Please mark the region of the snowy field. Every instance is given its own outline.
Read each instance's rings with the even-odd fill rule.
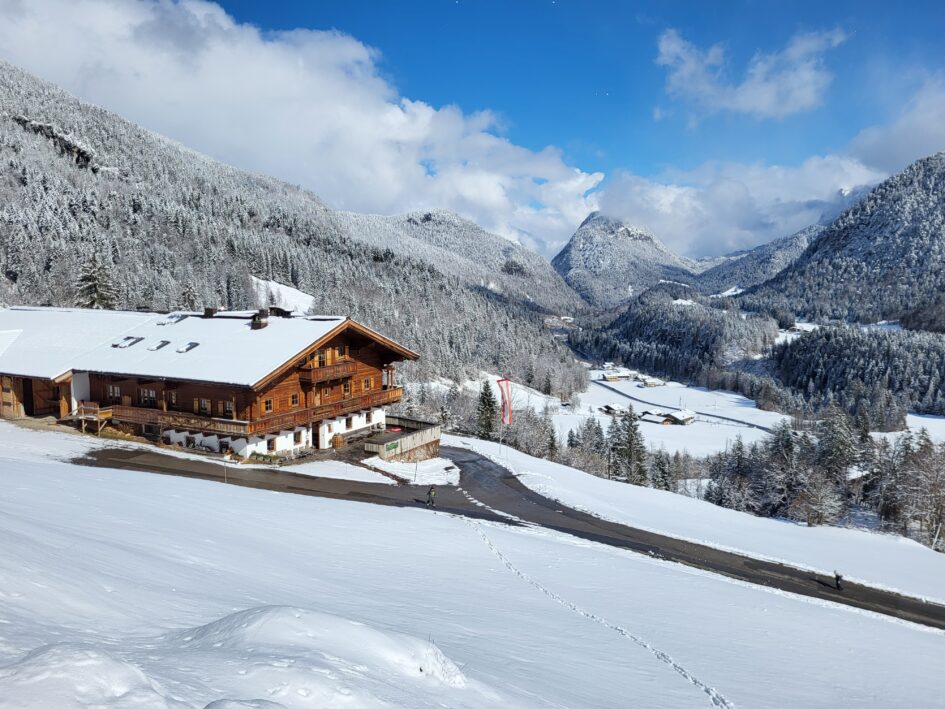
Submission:
[[[940,671],[945,661],[945,634],[838,606],[803,599],[544,531],[499,527],[436,513],[290,495],[160,475],[80,467],[5,450],[0,469],[0,697],[0,707],[244,708],[303,707],[737,707],[931,706],[940,701]],[[687,500],[676,495],[673,519],[684,518]]]
[[[904,537],[860,530],[826,526],[812,527],[792,522],[760,517],[727,509],[690,497],[598,478],[572,468],[531,457],[495,443],[450,436],[448,445],[464,445],[490,457],[516,473],[524,484],[543,495],[609,520],[757,558],[781,562],[831,575],[836,569],[850,580],[945,603],[945,556]]]
[[[670,453],[687,452],[696,456],[703,456],[724,450],[740,435],[745,444],[762,440],[766,435],[765,431],[754,426],[769,428],[785,418],[782,414],[758,410],[753,401],[733,392],[692,387],[674,382],[655,387],[644,387],[634,381],[596,382],[602,372],[592,370],[588,390],[578,395],[579,404],[571,409],[561,409],[554,419],[559,436],[564,440],[569,430],[577,429],[590,415],[596,417],[606,431],[613,418],[600,410],[606,405],[625,407],[632,405],[637,414],[649,409],[671,410],[688,409],[697,412],[696,421],[689,426],[665,426],[655,422],[641,421],[639,427],[650,450],[663,449]],[[631,400],[620,394],[627,394],[636,400]]]
[[[451,460],[439,457],[413,463],[386,461],[376,456],[361,461],[364,465],[375,468],[394,475],[415,485],[458,485],[460,471]]]
[[[312,307],[315,299],[310,295],[293,287],[273,281],[265,280],[253,276],[252,281],[256,296],[256,300],[260,307],[267,307],[272,304],[300,314],[307,314]]]

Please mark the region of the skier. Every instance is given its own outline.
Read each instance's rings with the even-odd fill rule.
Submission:
[[[435,486],[431,486],[428,491],[426,505],[429,507],[435,508],[435,504],[436,490]]]
[[[842,579],[843,579],[842,575],[836,571],[834,572],[835,582],[835,586],[836,590],[841,591],[843,590],[841,583]]]

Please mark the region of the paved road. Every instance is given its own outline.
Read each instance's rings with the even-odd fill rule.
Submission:
[[[468,449],[457,447],[443,447],[443,455],[453,460],[461,471],[460,488],[438,487],[438,510],[473,518],[508,524],[530,524],[716,573],[737,579],[802,595],[852,606],[945,630],[945,607],[861,585],[845,582],[842,593],[833,588],[833,578],[784,565],[759,560],[603,520],[560,504],[528,489],[509,471]],[[406,485],[391,485],[321,478],[274,470],[230,467],[226,473],[230,484],[292,493],[394,506],[424,506],[425,488]],[[136,470],[223,482],[224,471],[220,464],[172,457],[153,451],[114,448],[98,450],[75,462],[88,465]],[[519,522],[511,520],[506,515],[513,515]]]
[[[771,428],[755,423],[706,411],[699,411],[690,409],[693,413],[704,416],[735,423],[764,431],[769,433],[773,432]],[[597,380],[592,380],[590,383],[607,389],[625,398],[664,410],[668,408],[676,411],[676,407],[668,406],[648,401],[626,393],[612,386]]]

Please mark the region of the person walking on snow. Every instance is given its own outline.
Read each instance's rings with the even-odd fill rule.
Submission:
[[[836,590],[841,591],[843,590],[841,583],[843,577],[836,571],[834,572],[835,582],[835,586]]]
[[[435,504],[436,490],[435,486],[431,486],[428,491],[426,505],[429,507],[435,508]]]

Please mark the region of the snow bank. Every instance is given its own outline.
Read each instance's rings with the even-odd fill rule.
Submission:
[[[91,707],[141,707],[145,709],[184,709],[186,705],[171,698],[139,669],[130,663],[117,659],[99,647],[73,643],[59,643],[39,648],[19,660],[0,668],[1,707],[17,708],[42,706],[60,709],[87,709]]]
[[[336,479],[341,479],[371,483],[395,485],[397,482],[386,476],[362,467],[339,461],[315,461],[291,465],[287,465],[277,469],[281,471],[317,477]]]
[[[945,556],[902,536],[828,526],[812,527],[787,521],[760,517],[720,507],[691,497],[599,478],[569,467],[531,457],[495,443],[444,435],[444,445],[464,445],[492,458],[517,474],[524,484],[541,494],[612,521],[761,559],[780,562],[830,575],[837,569],[849,580],[945,603]]]
[[[444,458],[434,458],[414,463],[408,463],[392,461],[386,461],[374,456],[361,462],[365,465],[383,470],[416,485],[458,485],[460,472],[451,460]]]

